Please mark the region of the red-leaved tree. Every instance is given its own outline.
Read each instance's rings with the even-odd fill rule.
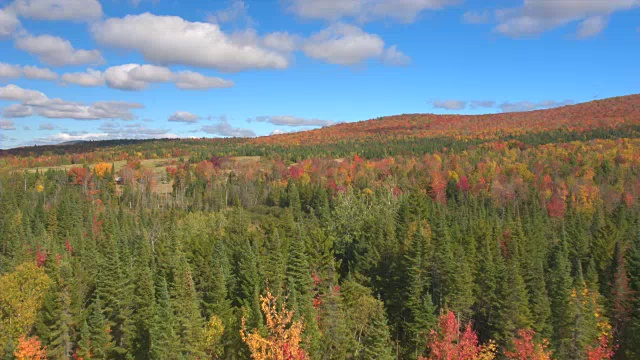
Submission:
[[[550,351],[547,350],[547,343],[544,339],[541,344],[536,344],[533,340],[535,333],[533,330],[526,330],[522,329],[518,331],[518,335],[513,342],[514,351],[505,350],[504,352],[506,357],[511,360],[550,360]]]
[[[466,325],[463,332],[461,332],[461,325],[452,311],[442,312],[436,329],[432,329],[430,333],[427,345],[429,349],[429,357],[419,357],[419,360],[479,360],[484,359],[489,360],[495,358],[495,345],[491,343],[486,346],[479,345],[477,335],[473,330],[470,322]]]

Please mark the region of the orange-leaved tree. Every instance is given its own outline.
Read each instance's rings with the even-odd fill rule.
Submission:
[[[490,343],[484,346],[479,345],[477,335],[473,330],[470,322],[466,325],[463,332],[461,332],[461,325],[453,312],[447,311],[442,313],[439,319],[437,329],[432,329],[429,336],[427,346],[429,349],[429,353],[428,357],[419,357],[419,360],[491,360],[495,358],[495,343]]]
[[[266,319],[266,329],[268,333],[267,337],[263,337],[256,329],[251,333],[247,333],[244,317],[242,320],[242,327],[240,333],[243,340],[248,346],[251,352],[252,359],[257,360],[307,360],[308,357],[305,351],[300,346],[303,329],[303,324],[301,320],[293,321],[294,312],[286,309],[286,301],[282,304],[281,309],[278,309],[278,299],[268,291],[265,297],[261,296],[262,303],[261,307]]]
[[[100,162],[94,166],[94,170],[97,176],[101,178],[105,178],[103,177],[112,170],[112,164],[104,162]]]
[[[533,339],[535,335],[534,330],[522,329],[518,331],[518,336],[513,341],[514,349],[513,351],[505,350],[504,352],[506,357],[511,360],[550,360],[550,351],[546,350],[548,345],[546,340],[543,340],[541,344],[536,344]]]
[[[14,355],[16,360],[46,360],[46,347],[42,347],[41,343],[37,336],[26,338],[23,334],[19,339],[17,347],[14,351]]]

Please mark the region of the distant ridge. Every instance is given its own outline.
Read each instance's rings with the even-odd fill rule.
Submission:
[[[514,112],[478,115],[406,114],[397,115],[356,122],[338,124],[308,131],[275,135],[250,139],[251,143],[275,144],[281,142],[309,145],[324,143],[332,143],[347,140],[363,140],[382,137],[401,138],[455,137],[460,139],[481,137],[489,138],[498,134],[502,136],[510,134],[515,135],[527,132],[541,132],[562,129],[576,131],[586,131],[604,127],[615,127],[625,125],[640,125],[640,94],[609,98],[555,108],[522,112]]]
[[[28,152],[30,149],[62,151],[65,147],[97,148],[154,141],[163,142],[187,142],[228,143],[279,146],[309,146],[347,142],[382,141],[400,139],[452,138],[457,140],[474,139],[490,140],[506,136],[516,136],[528,133],[536,133],[560,130],[582,132],[603,128],[613,128],[632,125],[640,127],[640,94],[635,94],[597,100],[554,108],[539,110],[478,115],[460,115],[420,113],[395,115],[348,123],[341,123],[312,130],[249,138],[160,139],[146,139],[142,140],[126,139],[79,141],[69,141],[54,145],[43,145],[35,147],[23,147],[0,151],[0,155]]]

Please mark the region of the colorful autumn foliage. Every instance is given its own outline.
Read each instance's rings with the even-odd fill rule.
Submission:
[[[456,318],[455,314],[449,310],[441,314],[436,329],[431,330],[427,346],[429,350],[429,357],[419,357],[419,360],[492,360],[495,356],[495,345],[491,344],[483,346],[478,344],[478,337],[471,327],[471,323],[466,324],[461,332],[461,325]]]
[[[505,356],[511,360],[547,360],[551,359],[551,352],[547,349],[548,345],[546,340],[543,340],[541,344],[534,342],[534,338],[535,332],[530,329],[522,329],[518,331],[518,336],[513,341],[513,350],[505,350]]]
[[[245,139],[200,139],[96,142],[65,147],[37,147],[0,153],[0,356],[12,356],[21,337],[38,336],[51,358],[161,358],[166,357],[236,359],[259,358],[390,359],[476,359],[503,356],[513,359],[582,359],[639,358],[640,294],[640,133],[638,96],[539,112],[477,116],[406,115],[269,138]],[[118,186],[110,176],[100,177],[93,163],[117,164]],[[44,273],[51,281],[26,300],[23,296]],[[72,170],[20,171],[28,166],[71,165]],[[286,305],[265,290],[266,283],[287,296]]]
[[[47,360],[46,351],[46,347],[42,347],[40,340],[36,337],[26,338],[23,334],[18,341],[18,345],[14,351],[14,355],[16,360]]]
[[[245,325],[246,320],[243,317],[242,328],[240,333],[243,340],[250,349],[252,359],[257,360],[306,360],[308,357],[304,349],[300,346],[303,329],[303,325],[301,320],[293,320],[294,312],[286,309],[286,301],[282,305],[280,310],[277,298],[268,291],[265,297],[261,296],[261,308],[266,320],[266,330],[268,334],[265,338],[255,330],[251,333],[247,333]]]

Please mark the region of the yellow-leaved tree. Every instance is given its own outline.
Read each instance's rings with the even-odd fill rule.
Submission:
[[[303,324],[301,320],[293,321],[294,312],[286,309],[286,300],[278,310],[278,299],[268,291],[265,297],[261,297],[262,304],[261,307],[266,319],[266,329],[268,333],[267,337],[263,337],[256,329],[251,333],[247,333],[244,317],[242,320],[242,328],[240,332],[242,339],[248,346],[251,352],[251,356],[253,360],[307,360],[308,357],[305,351],[300,347],[301,337],[303,330]]]
[[[0,354],[9,342],[16,343],[21,335],[27,334],[33,326],[36,320],[36,315],[43,302],[44,296],[51,284],[51,280],[42,268],[37,267],[35,263],[29,262],[17,266],[15,270],[0,277]]]

